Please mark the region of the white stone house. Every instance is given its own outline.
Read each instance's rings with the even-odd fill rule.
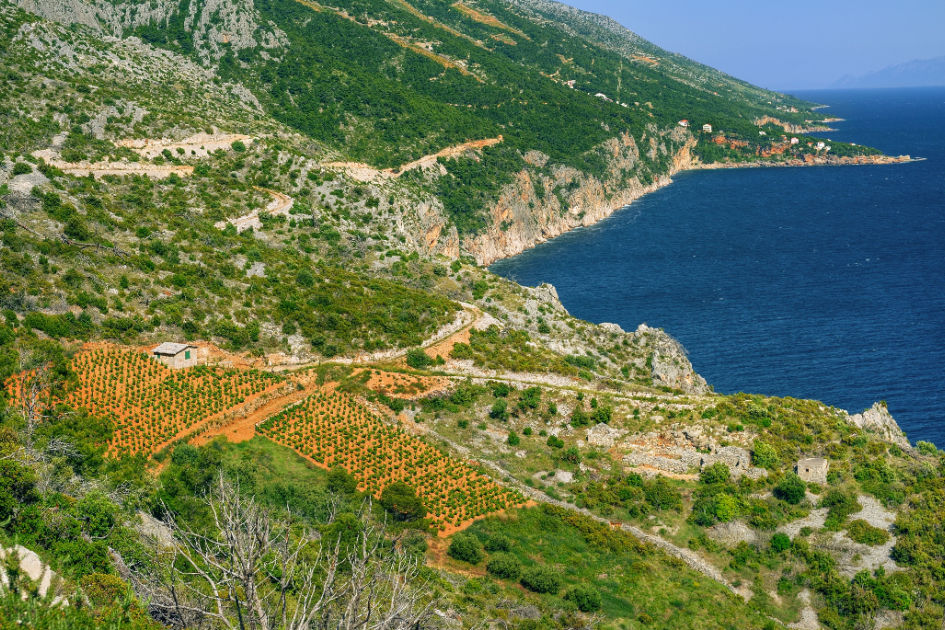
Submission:
[[[711,124],[705,123],[702,127],[702,131],[707,133],[711,133],[713,128]]]
[[[157,360],[173,369],[180,369],[194,366],[198,364],[199,360],[197,347],[189,344],[169,342],[164,342],[152,350],[152,356]]]
[[[829,471],[829,461],[823,458],[806,458],[798,461],[795,467],[795,472],[803,481],[823,484],[827,484],[827,474]]]

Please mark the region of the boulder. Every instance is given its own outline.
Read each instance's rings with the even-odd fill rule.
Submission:
[[[64,597],[57,594],[62,579],[34,552],[20,545],[16,545],[9,548],[0,548],[0,560],[4,561],[0,568],[0,590],[10,587],[10,579],[4,564],[11,555],[18,559],[20,571],[36,584],[36,593],[41,597],[52,596],[52,605],[69,605]],[[28,596],[24,591],[23,598]]]

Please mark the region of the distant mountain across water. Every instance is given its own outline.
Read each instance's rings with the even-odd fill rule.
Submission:
[[[858,76],[845,75],[832,85],[836,88],[868,88],[945,86],[945,56],[935,58],[916,60],[890,66],[873,72]]]

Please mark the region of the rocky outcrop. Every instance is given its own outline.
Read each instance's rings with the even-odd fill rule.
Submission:
[[[858,414],[848,416],[848,421],[859,428],[876,434],[883,439],[905,449],[911,449],[911,446],[905,434],[890,413],[885,402],[877,402],[870,408]]]
[[[16,545],[10,548],[0,548],[0,581],[0,592],[11,587],[10,578],[5,564],[12,561],[18,564],[20,575],[26,577],[31,581],[37,595],[43,598],[50,596],[52,605],[68,605],[67,601],[59,592],[62,580],[35,552],[20,545]],[[27,596],[27,592],[22,589],[24,584],[16,584],[16,588],[20,589],[24,600]]]
[[[765,168],[817,166],[879,165],[896,164],[923,160],[925,158],[913,158],[909,155],[892,156],[882,155],[870,155],[842,156],[807,153],[803,158],[798,157],[779,161],[769,160],[754,160],[743,162],[728,162],[694,163],[690,168],[702,170],[713,170],[737,168]]]
[[[548,166],[548,157],[534,150],[526,155],[526,161],[539,169],[525,169],[516,174],[514,181],[504,189],[490,211],[488,228],[464,241],[463,248],[481,264],[487,264],[522,252],[540,243],[579,227],[593,225],[645,194],[671,183],[671,175],[692,165],[691,150],[694,142],[688,131],[678,127],[662,131],[651,125],[644,137],[646,146],[640,147],[631,135],[624,133],[605,142],[600,148],[608,162],[607,173],[600,179],[567,166]],[[646,185],[639,180],[649,161],[668,157],[669,169]]]
[[[639,467],[645,472],[672,476],[693,475],[705,467],[720,462],[725,464],[735,479],[744,475],[754,479],[767,475],[766,470],[751,466],[751,454],[747,448],[731,445],[719,445],[720,438],[701,426],[675,426],[661,431],[634,435],[622,441],[620,434],[594,428],[593,439],[602,443],[610,442],[614,446],[626,451],[623,460],[627,465]],[[588,436],[589,443],[593,435],[589,431]]]
[[[681,344],[662,330],[649,327],[645,324],[640,324],[635,333],[638,344],[648,342],[652,344],[650,360],[653,381],[655,385],[661,385],[678,389],[691,394],[703,394],[709,391],[708,385],[703,377],[696,373]]]
[[[127,31],[143,26],[167,27],[172,20],[182,20],[185,30],[193,39],[194,48],[203,63],[218,61],[229,49],[234,52],[260,47],[272,52],[289,44],[284,32],[270,22],[264,23],[251,0],[206,0],[188,3],[186,16],[179,13],[182,4],[174,0],[153,0],[147,3],[133,2],[111,2],[104,0],[15,0],[22,9],[49,20],[63,24],[81,24],[101,34],[122,37]]]
[[[751,544],[755,544],[760,541],[758,534],[744,523],[739,521],[730,521],[716,524],[707,530],[707,536],[712,539],[730,548],[736,547],[739,543],[744,542]]]

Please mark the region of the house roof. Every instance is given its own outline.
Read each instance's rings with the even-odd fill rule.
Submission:
[[[195,346],[188,344],[169,342],[164,342],[152,350],[152,354],[166,356],[174,356],[187,349],[195,348]]]
[[[828,460],[818,457],[811,458],[806,458],[798,460],[798,466],[822,466],[828,463]]]

